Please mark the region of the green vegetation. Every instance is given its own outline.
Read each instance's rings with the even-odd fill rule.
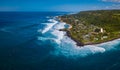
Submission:
[[[65,15],[60,17],[60,20],[69,24],[73,27],[72,28],[68,30],[70,34],[72,37],[73,38],[84,44],[90,44],[99,43],[112,40],[118,38],[120,38],[120,10],[99,10],[97,11],[85,11],[75,14],[69,15]]]

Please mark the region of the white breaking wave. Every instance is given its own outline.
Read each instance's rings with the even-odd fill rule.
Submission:
[[[47,32],[48,31],[57,23],[58,23],[58,21],[51,19],[47,20],[52,23],[45,23],[43,24],[47,26],[42,30],[41,29],[37,31],[39,32],[43,33],[42,34]]]
[[[57,44],[60,44],[62,38],[62,40],[64,35],[65,35],[65,32],[62,31],[59,31],[59,29],[62,29],[65,28],[64,24],[65,25],[65,23],[58,23],[58,21],[51,19],[49,21],[53,22],[53,23],[43,23],[46,24],[46,27],[43,30],[38,30],[38,32],[41,32],[45,36],[45,38],[48,38],[43,40],[48,40],[49,39],[50,40],[51,39],[51,40],[54,40]],[[42,39],[42,37],[41,38]],[[44,38],[44,37],[43,37]],[[40,39],[40,38],[39,39]]]
[[[59,47],[56,47],[56,51],[55,49],[54,54],[58,56],[61,55],[69,57],[69,56],[72,57],[70,56],[75,57],[83,56],[81,57],[83,57],[88,55],[97,53],[101,53],[105,52],[105,49],[101,47],[94,46],[90,45],[85,45],[87,46],[81,47],[77,46],[75,42],[68,37],[67,36],[63,36],[65,37],[62,39],[62,42]]]
[[[51,29],[53,25],[57,23],[48,23],[50,24],[46,24],[46,26],[44,30],[43,29],[42,33],[48,32],[46,31],[50,30],[50,27]]]
[[[49,19],[48,21],[54,23],[56,23],[59,22],[53,19]]]
[[[105,42],[105,43],[98,44],[96,46],[102,47],[105,48],[106,50],[111,50],[112,49],[113,50],[114,49],[114,50],[119,50],[118,45],[120,45],[120,39],[116,39],[117,40],[109,41],[109,42]],[[120,47],[120,46],[119,46]]]
[[[104,43],[95,45],[86,45],[81,47],[76,45],[76,41],[75,43],[73,40],[66,36],[66,32],[62,31],[59,31],[59,29],[61,29],[65,28],[66,23],[61,23],[57,21],[53,20],[48,20],[50,21],[54,21],[54,23],[47,23],[46,26],[47,24],[46,28],[42,31],[44,37],[38,37],[38,40],[40,40],[44,42],[44,43],[50,41],[49,43],[53,44],[54,45],[56,50],[51,52],[53,53],[51,54],[59,56],[60,55],[66,56],[69,57],[67,56],[77,57],[82,56],[82,57],[93,54],[98,53],[102,53],[104,52],[112,49],[116,47],[113,47],[118,44],[120,44],[120,39]],[[57,46],[55,45],[56,43],[57,45]]]

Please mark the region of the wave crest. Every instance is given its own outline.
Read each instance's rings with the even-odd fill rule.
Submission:
[[[98,53],[102,53],[108,50],[113,49],[113,48],[116,44],[120,44],[120,40],[117,40],[113,41],[100,44],[96,45],[88,45],[81,47],[76,45],[76,42],[75,42],[67,36],[66,37],[66,32],[62,31],[59,31],[59,29],[61,29],[65,28],[66,23],[62,23],[55,20],[49,20],[50,22],[54,22],[52,23],[46,23],[46,27],[42,30],[43,37],[38,37],[38,40],[40,40],[46,44],[47,43],[49,43],[54,46],[55,49],[56,50],[51,52],[52,54],[57,56],[61,55],[69,57],[68,56],[76,57],[75,56],[77,57],[82,56],[82,57],[92,54]]]

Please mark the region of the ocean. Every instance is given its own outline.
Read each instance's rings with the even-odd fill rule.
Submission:
[[[0,12],[0,70],[120,70],[120,39],[116,39],[116,40],[100,44],[94,45],[77,46],[75,42],[66,35],[66,32],[62,31],[59,31],[59,29],[61,29],[65,28],[67,24],[63,22],[58,21],[57,16],[65,15],[66,14],[71,14],[67,12]]]

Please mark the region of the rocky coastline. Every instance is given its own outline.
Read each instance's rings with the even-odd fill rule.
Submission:
[[[94,45],[101,44],[107,42],[109,42],[120,38],[116,38],[118,37],[112,39],[108,41],[105,41],[97,43],[87,43],[85,44],[79,41],[71,36],[70,31],[72,29],[72,25],[68,24],[69,23],[64,22],[65,23],[69,25],[69,28],[65,29],[67,28],[63,29],[60,29],[60,31],[65,31],[67,36],[73,40],[74,41],[75,41],[77,46],[82,47],[86,45]],[[63,22],[60,18],[59,17],[59,22]]]

